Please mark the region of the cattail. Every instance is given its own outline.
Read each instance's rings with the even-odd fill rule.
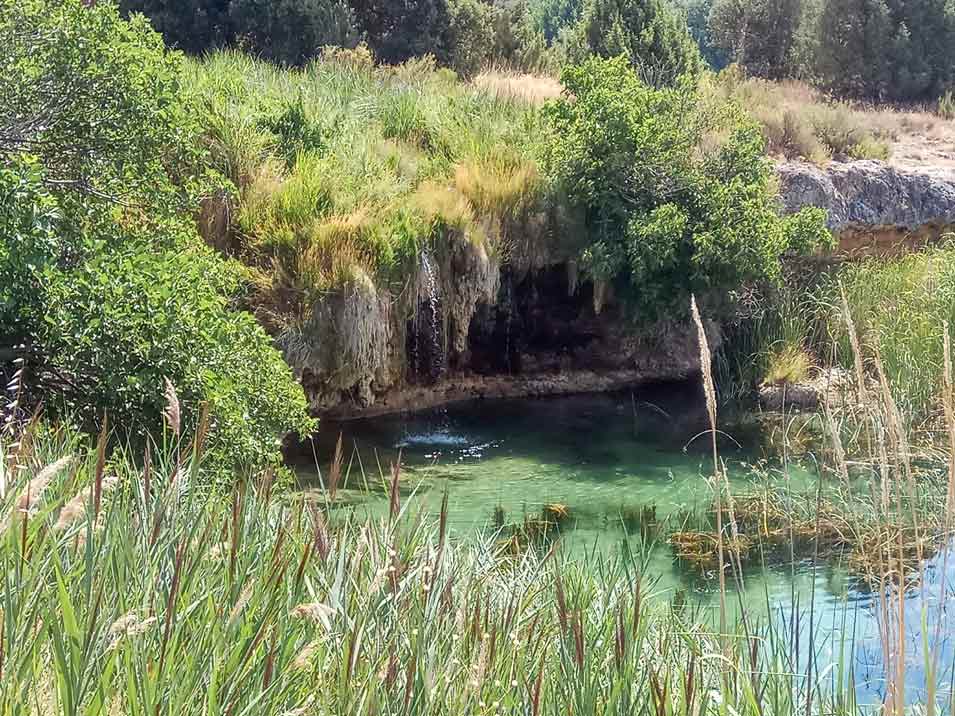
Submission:
[[[717,421],[716,404],[716,396],[711,369],[711,356],[706,333],[694,296],[691,296],[691,313],[698,333],[700,366],[702,371],[707,410],[711,426],[715,426]]]
[[[840,293],[844,319],[853,355],[854,366],[860,403],[865,392],[865,384],[862,357],[862,352],[855,325],[851,313],[843,286],[840,281]]]
[[[832,443],[836,461],[843,483],[848,484],[849,477],[848,470],[848,465],[844,448],[838,428],[835,421],[827,394],[823,403],[825,417],[830,431]]]
[[[287,711],[283,712],[282,716],[304,716],[311,712],[314,701],[314,695],[310,695],[300,707]]]
[[[340,432],[336,445],[333,460],[330,467],[328,482],[328,495],[330,502],[335,500],[342,472],[343,454],[342,434]]]
[[[208,559],[215,561],[221,561],[229,554],[230,544],[226,542],[215,544],[208,552]]]
[[[400,494],[399,489],[400,485],[401,463],[401,455],[399,451],[398,461],[392,464],[392,477],[390,487],[390,500],[389,498],[390,508],[389,513],[392,521],[398,517],[400,510]]]
[[[80,490],[61,510],[55,527],[55,531],[64,531],[81,520],[85,517],[90,499],[85,490]],[[113,474],[104,479],[101,486],[102,494],[108,494],[119,485],[120,481],[118,477]]]
[[[720,588],[720,635],[726,634],[725,575],[721,495],[722,497],[721,467],[719,462],[717,444],[717,420],[716,397],[711,368],[711,356],[703,323],[696,303],[695,296],[691,296],[691,314],[697,329],[704,390],[711,431],[711,443],[714,474],[716,481],[716,503],[715,507],[717,527],[719,580]]]
[[[109,628],[108,633],[112,639],[108,647],[109,650],[115,649],[124,637],[130,637],[139,635],[145,632],[153,626],[157,621],[156,617],[150,617],[142,620],[135,612],[129,612],[116,620]]]
[[[305,603],[298,605],[292,609],[291,615],[296,618],[322,624],[326,629],[330,629],[330,618],[337,613],[336,609],[323,603],[317,602]]]
[[[253,592],[252,585],[250,584],[243,589],[230,613],[228,621],[228,625],[231,626],[236,622],[250,600]]]

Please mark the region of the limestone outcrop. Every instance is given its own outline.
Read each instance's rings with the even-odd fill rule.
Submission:
[[[897,167],[881,161],[861,160],[846,162],[832,162],[825,167],[799,162],[786,162],[777,166],[780,189],[780,201],[784,212],[791,213],[808,206],[815,206],[827,210],[829,228],[841,238],[844,250],[855,248],[868,235],[874,244],[886,248],[895,240],[935,238],[955,224],[955,175]]]

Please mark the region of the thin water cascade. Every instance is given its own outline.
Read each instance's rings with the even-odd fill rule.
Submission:
[[[413,342],[411,348],[412,368],[417,378],[426,376],[432,380],[436,380],[443,374],[445,367],[445,353],[443,343],[443,323],[441,313],[441,299],[435,264],[427,252],[421,252],[420,269],[424,280],[423,285],[419,285],[419,303],[413,326]],[[428,337],[426,345],[422,345],[422,335],[425,331]]]

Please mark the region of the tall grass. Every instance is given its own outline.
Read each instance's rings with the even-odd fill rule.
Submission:
[[[203,59],[187,61],[188,83],[204,111],[207,141],[213,166],[233,184],[235,254],[261,272],[259,305],[274,308],[291,295],[299,295],[305,305],[327,290],[341,288],[359,274],[380,283],[406,278],[407,268],[417,266],[417,253],[447,240],[450,231],[479,242],[502,240],[501,231],[487,231],[509,221],[518,210],[535,205],[542,192],[532,151],[536,113],[530,104],[484,83],[466,84],[439,70],[429,60],[413,60],[399,67],[377,67],[360,51],[335,50],[301,70],[279,68],[235,52],[220,52]],[[434,187],[455,192],[458,200],[431,204],[418,200],[421,193],[434,195]]]
[[[732,495],[713,439],[714,512],[720,583],[720,623],[657,592],[644,554],[630,551],[585,563],[565,558],[560,549],[515,551],[490,535],[462,541],[448,534],[446,504],[437,516],[417,513],[413,501],[402,502],[400,465],[381,477],[390,502],[388,518],[366,521],[335,517],[333,497],[319,503],[286,491],[270,473],[242,476],[234,487],[210,490],[202,465],[203,436],[180,436],[174,401],[170,400],[168,432],[142,456],[111,442],[105,429],[96,441],[33,421],[16,440],[0,440],[0,712],[11,714],[307,714],[311,713],[492,714],[857,714],[852,643],[825,644],[813,634],[819,618],[812,603],[790,625],[747,615],[732,621],[727,604],[744,579],[741,540],[750,530],[789,529],[808,521],[817,559],[825,526],[819,500],[807,517],[780,523],[780,503],[768,498],[760,509]],[[905,600],[924,582],[923,559],[951,539],[955,470],[942,468],[945,518],[930,524],[913,505],[931,484],[913,464],[893,393],[884,386],[864,415],[876,452],[832,467],[871,485],[865,546],[878,599],[886,683],[885,712],[901,714],[907,702]],[[928,714],[945,705],[938,651],[945,641],[922,607]],[[705,359],[708,411],[715,436],[719,425],[714,390]],[[327,489],[337,491],[342,457],[338,446]],[[829,416],[834,437],[854,427]],[[945,358],[944,382],[951,391],[951,359]],[[955,428],[948,401],[949,433]]]
[[[943,326],[955,317],[955,248],[949,243],[902,255],[842,261],[823,271],[792,271],[780,288],[762,292],[742,292],[738,297],[739,321],[728,328],[728,336],[718,355],[716,370],[724,397],[738,397],[763,384],[803,382],[822,370],[833,367],[862,376],[861,380],[872,387],[878,383],[879,366],[905,420],[918,426],[941,415],[941,393],[943,369]],[[856,346],[845,320],[846,310],[854,318]]]
[[[589,568],[552,553],[514,556],[498,551],[493,541],[450,542],[441,516],[436,522],[412,513],[392,488],[392,516],[385,521],[330,526],[314,505],[277,492],[267,475],[247,478],[232,492],[203,492],[200,449],[176,444],[139,460],[119,449],[107,459],[103,450],[68,432],[37,427],[19,448],[3,444],[3,466],[11,480],[0,500],[5,521],[0,543],[2,626],[0,711],[11,714],[221,714],[360,713],[448,714],[633,713],[790,713],[808,698],[814,709],[831,710],[832,694],[819,683],[808,696],[806,678],[793,672],[787,645],[770,631],[724,634],[718,651],[717,636],[689,613],[655,598],[651,582],[636,558],[611,560]]]
[[[856,322],[865,365],[874,370],[877,355],[886,374],[894,397],[908,417],[923,418],[939,410],[943,370],[943,329],[955,313],[955,248],[946,245],[895,258],[876,258],[845,264],[841,271],[832,277],[823,294],[831,308],[838,305],[840,286],[849,310]],[[830,308],[827,326],[835,346],[835,355],[849,368],[854,352],[839,309]]]
[[[891,138],[890,123],[883,118],[874,122],[873,113],[846,103],[828,99],[803,83],[793,81],[777,82],[745,77],[735,68],[731,68],[707,78],[703,85],[704,91],[712,95],[736,100],[761,124],[770,154],[822,164],[832,159],[889,159]]]

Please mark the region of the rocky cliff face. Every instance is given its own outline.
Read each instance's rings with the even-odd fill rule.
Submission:
[[[939,173],[898,168],[884,162],[867,160],[841,163],[833,162],[824,168],[799,162],[782,163],[777,169],[780,186],[780,200],[785,212],[794,212],[808,205],[827,209],[830,228],[839,236],[841,250],[870,252],[897,250],[937,238],[955,224],[955,176]]]
[[[449,236],[441,251],[422,255],[418,267],[403,284],[382,287],[359,275],[345,290],[329,294],[315,306],[308,324],[285,353],[305,388],[315,413],[345,417],[415,409],[468,398],[540,395],[614,389],[645,382],[685,379],[700,372],[696,335],[689,324],[663,323],[637,334],[632,331],[609,294],[578,277],[572,262],[543,252],[507,262],[462,236]],[[785,163],[778,167],[781,209],[790,213],[808,205],[828,210],[830,228],[838,234],[843,251],[887,251],[934,239],[955,225],[955,178],[894,167],[877,161],[859,161],[819,167],[802,163]],[[719,326],[707,327],[714,349],[720,342]]]
[[[337,417],[353,417],[422,408],[458,400],[559,394],[611,390],[636,384],[688,378],[701,370],[695,330],[688,324],[661,323],[648,330],[633,332],[610,296],[598,290],[599,302],[592,283],[579,281],[571,263],[557,260],[550,265],[503,264],[479,245],[452,236],[441,255],[423,254],[416,271],[404,284],[381,288],[359,278],[344,290],[327,295],[314,307],[310,320],[295,342],[286,347],[286,356],[306,390],[314,413]],[[707,328],[712,347],[718,347],[721,332],[714,323]]]

